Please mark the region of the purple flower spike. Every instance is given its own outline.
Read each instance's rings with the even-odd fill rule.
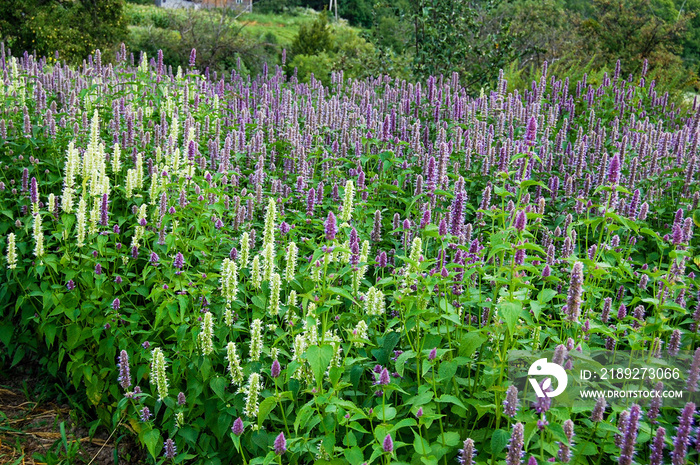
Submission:
[[[287,449],[286,444],[286,440],[284,434],[281,432],[277,437],[274,442],[274,450],[276,454],[276,455],[280,456],[284,454],[285,453]]]
[[[271,376],[272,378],[276,378],[280,376],[281,372],[281,367],[279,361],[275,359],[272,364],[271,369]]]
[[[464,441],[463,445],[463,449],[459,449],[459,454],[457,458],[459,465],[474,465],[474,457],[476,454],[476,450],[474,446],[474,442],[470,437]]]
[[[131,381],[130,374],[129,359],[128,354],[126,350],[122,350],[118,358],[118,362],[119,374],[118,381],[124,390],[128,390],[132,383]]]
[[[428,358],[429,361],[431,361],[435,360],[437,355],[437,351],[436,348],[433,348],[430,352]]]
[[[177,398],[177,402],[179,406],[182,406],[186,404],[186,397],[184,393],[185,392],[179,392]]]
[[[532,116],[528,122],[527,129],[525,137],[526,142],[529,145],[533,145],[536,138],[537,132],[537,120],[535,116]]]
[[[650,465],[661,465],[663,462],[663,450],[665,446],[665,441],[666,431],[664,427],[659,427],[656,432],[654,439],[650,447],[651,451],[649,462]]]
[[[333,241],[335,238],[338,231],[337,226],[337,221],[335,216],[331,210],[328,215],[327,219],[324,225],[325,227],[325,233],[327,241]]]
[[[528,460],[528,465],[538,465],[538,463],[534,456],[530,456],[530,458]]]
[[[604,415],[607,403],[605,398],[601,397],[596,400],[596,402],[590,418],[592,422],[600,422],[604,420]]]
[[[384,453],[392,453],[393,451],[394,446],[393,441],[390,434],[389,435],[388,433],[383,442],[383,449]]]
[[[150,257],[150,261],[153,266],[158,266],[159,264],[159,256],[154,252],[152,252]]]
[[[242,435],[244,431],[244,427],[242,419],[239,416],[234,422],[232,427],[231,429],[233,434],[237,436],[241,436]]]
[[[570,277],[570,284],[566,307],[566,320],[577,323],[580,313],[583,277],[583,264],[580,262],[575,262]]]
[[[695,351],[689,372],[687,380],[687,389],[691,392],[697,392],[698,380],[700,377],[700,347]]]
[[[184,265],[184,256],[179,252],[178,252],[175,257],[174,261],[173,262],[173,266],[178,269],[182,269]]]
[[[623,433],[620,446],[621,450],[619,459],[618,460],[619,465],[631,465],[634,459],[639,422],[641,415],[641,407],[637,404],[633,404],[630,408],[629,413]]]
[[[518,388],[514,385],[510,385],[506,392],[506,397],[503,402],[504,414],[512,418],[515,416],[518,410]]]
[[[195,66],[196,58],[196,50],[194,47],[191,51],[190,57],[189,60],[189,65],[190,67],[194,67]]]
[[[617,152],[610,161],[609,165],[608,174],[608,179],[611,185],[615,185],[619,184],[620,176],[621,163],[620,162],[620,157]]]
[[[524,441],[524,425],[519,422],[514,425],[508,448],[508,452],[506,458],[506,465],[520,465],[522,461]]]
[[[516,214],[514,222],[514,226],[517,231],[521,232],[526,228],[527,222],[527,217],[525,211],[521,210],[519,210]]]
[[[390,384],[390,376],[387,368],[383,368],[380,374],[378,383],[376,384],[382,385],[386,385]]]
[[[120,308],[120,300],[119,298],[115,298],[113,301],[112,305],[112,309],[116,311],[118,311]]]
[[[35,177],[31,177],[30,190],[30,199],[32,203],[38,203],[38,191],[37,182]]]
[[[685,406],[679,418],[679,423],[673,443],[674,447],[671,453],[672,463],[674,465],[684,465],[686,462],[687,449],[690,441],[690,435],[693,423],[693,417],[695,413],[695,404],[689,401]]]
[[[447,233],[447,224],[444,219],[442,219],[439,224],[438,230],[439,234],[441,237],[446,235]]]
[[[171,438],[168,438],[164,443],[164,454],[165,458],[170,459],[174,459],[177,453],[176,448],[176,446],[174,442]]]

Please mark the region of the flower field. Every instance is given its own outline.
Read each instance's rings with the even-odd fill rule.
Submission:
[[[382,76],[357,82],[336,73],[329,88],[314,80],[302,85],[276,67],[255,78],[199,71],[193,49],[189,69],[165,69],[159,57],[133,57],[122,46],[115,63],[103,63],[99,51],[76,69],[27,54],[15,58],[2,48],[0,94],[0,366],[7,370],[31,359],[78,390],[106,428],[137,436],[152,463],[253,464],[522,464],[697,463],[697,412],[693,401],[671,406],[656,400],[622,405],[594,399],[568,406],[551,398],[530,403],[508,377],[509,352],[554,350],[559,364],[592,350],[691,352],[699,348],[700,280],[693,228],[700,223],[698,176],[700,105],[676,109],[646,76],[605,75],[600,82],[569,82],[546,73],[525,92],[509,92],[506,81],[476,98],[451,75],[415,84]],[[698,391],[700,349],[683,372],[688,392]]]

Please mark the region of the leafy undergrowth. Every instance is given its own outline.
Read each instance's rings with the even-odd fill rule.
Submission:
[[[510,380],[506,362],[512,350],[554,349],[559,367],[594,349],[695,351],[700,313],[694,227],[698,222],[698,114],[671,107],[644,77],[605,76],[603,83],[570,83],[546,74],[523,95],[499,91],[473,98],[455,76],[434,78],[419,84],[379,77],[357,82],[334,73],[331,86],[288,80],[278,67],[250,80],[235,73],[213,82],[193,66],[168,75],[159,61],[143,56],[134,68],[123,48],[114,64],[102,64],[98,53],[78,69],[48,66],[41,58],[1,56],[4,70],[0,91],[0,207],[4,278],[0,291],[0,362],[11,367],[35,359],[51,376],[64,376],[109,431],[134,435],[156,463],[447,464],[458,458],[463,463],[658,463],[694,463],[699,455],[693,445],[695,404],[611,403],[590,399],[569,406],[556,399],[533,403]],[[700,351],[683,374],[686,391],[697,391]]]
[[[117,464],[142,463],[144,457],[135,446],[132,435],[110,435],[106,428],[100,428],[99,422],[91,421],[81,404],[74,403],[79,396],[64,391],[40,370],[15,368],[4,373],[0,385],[0,463],[16,465],[25,464]]]

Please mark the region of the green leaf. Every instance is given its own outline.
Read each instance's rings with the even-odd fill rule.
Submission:
[[[438,381],[449,380],[453,378],[457,372],[458,366],[457,362],[454,360],[450,360],[452,361],[444,362],[440,363],[438,373]]]
[[[8,348],[10,347],[10,343],[14,330],[14,326],[11,324],[4,324],[0,326],[0,341]],[[54,333],[55,335],[55,328]]]
[[[346,290],[342,288],[334,287],[329,287],[331,288],[327,289],[336,294],[346,298],[350,300],[352,302],[356,304],[358,304],[357,303],[350,293]]]
[[[543,289],[538,293],[537,300],[542,303],[547,303],[553,299],[557,294],[556,290],[550,289]]]
[[[310,365],[317,383],[320,386],[323,380],[323,376],[331,361],[334,353],[333,346],[326,344],[320,347],[316,346],[310,346],[306,351],[306,357]]]
[[[438,437],[438,443],[453,447],[458,445],[460,441],[460,437],[459,433],[453,431],[451,432],[446,432]]]
[[[459,356],[464,357],[469,357],[479,348],[480,348],[487,338],[484,335],[477,331],[471,331],[464,336],[461,340],[459,347]]]
[[[145,433],[143,437],[143,441],[152,457],[156,459],[160,451],[161,447],[162,439],[160,434],[158,430],[151,429],[151,430]]]
[[[462,401],[456,397],[452,395],[447,394],[443,394],[438,400],[438,402],[443,403],[451,403],[458,406],[463,408],[466,409],[466,407]]]
[[[502,429],[494,431],[491,438],[491,450],[494,455],[499,454],[506,446],[508,442],[510,435],[508,432]]]
[[[224,401],[226,400],[225,393],[225,389],[228,384],[228,380],[224,377],[216,377],[211,380],[210,385],[212,390],[220,399]]]
[[[423,455],[427,454],[431,451],[429,442],[414,431],[414,438],[413,447],[417,454]]]
[[[262,426],[264,422],[268,415],[276,405],[277,401],[276,397],[268,397],[261,402],[259,406],[258,421],[258,426]]]
[[[356,446],[352,447],[352,448],[345,450],[344,455],[346,459],[352,465],[361,465],[364,461],[364,456],[361,449]]]
[[[396,417],[397,412],[396,408],[389,406],[383,407],[377,407],[376,410],[377,414],[377,418],[383,421],[389,421]]]
[[[76,323],[72,323],[74,324],[69,325],[66,331],[67,337],[66,344],[66,348],[70,350],[75,348],[80,340],[81,330],[80,326]]]
[[[511,335],[514,333],[515,326],[518,320],[520,314],[521,308],[521,303],[517,302],[503,302],[498,305],[498,312],[503,318],[506,323]]]

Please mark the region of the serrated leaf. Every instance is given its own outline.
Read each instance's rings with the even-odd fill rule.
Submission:
[[[413,445],[414,449],[417,454],[423,455],[427,454],[431,452],[430,444],[426,439],[421,437],[418,433],[414,432],[414,440]]]
[[[268,397],[261,402],[259,406],[258,417],[258,426],[262,426],[262,425],[269,414],[276,405],[277,401],[276,397]]]
[[[506,446],[510,438],[510,434],[506,431],[502,429],[494,431],[491,437],[491,450],[494,455],[499,454]]]

